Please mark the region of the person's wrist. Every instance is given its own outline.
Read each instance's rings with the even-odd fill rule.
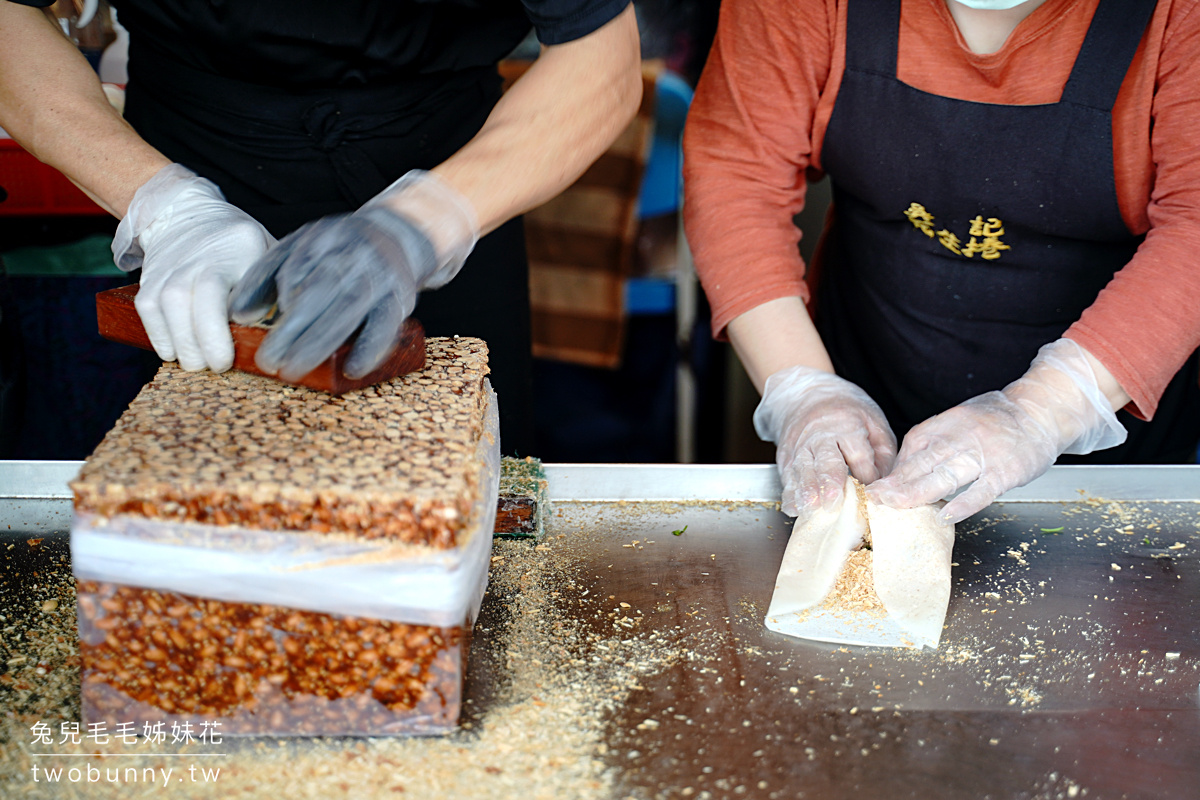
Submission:
[[[479,237],[479,224],[473,207],[469,200],[443,179],[431,172],[412,169],[365,205],[363,210],[380,205],[417,227],[432,245],[437,263],[437,270],[426,285],[430,288],[442,285],[454,276],[474,247]]]
[[[835,412],[848,408],[858,411],[876,408],[874,401],[856,384],[828,371],[803,365],[794,365],[777,371],[767,378],[761,400],[754,414],[753,421],[757,434],[765,441],[778,442],[799,409],[809,413],[821,406],[825,413]]]
[[[1123,408],[1131,402],[1132,398],[1124,389],[1113,374],[1094,356],[1082,346],[1078,346],[1082,356],[1092,371],[1098,389],[1108,401],[1110,409],[1115,412]]]
[[[797,404],[820,374],[828,374],[803,365],[793,365],[779,370],[768,376],[764,384],[762,397],[753,415],[753,423],[757,434],[764,442],[780,442],[790,415],[789,411]]]
[[[197,208],[207,203],[217,202],[224,203],[224,197],[217,186],[180,164],[173,163],[164,167],[137,189],[125,215],[118,225],[112,245],[115,264],[124,271],[131,271],[141,267],[144,254],[154,247],[155,241],[161,238],[161,234],[172,227],[172,218],[180,206],[187,206],[193,216]]]
[[[391,253],[381,253],[385,261],[391,267],[405,272],[401,279],[405,283],[411,283],[411,289],[415,291],[425,288],[430,276],[436,273],[439,263],[435,247],[423,230],[405,215],[399,214],[383,203],[362,209],[354,216],[365,220],[382,231],[397,250]]]
[[[1126,436],[1126,430],[1116,417],[1113,404],[1101,387],[1085,350],[1072,340],[1060,339],[1042,347],[1025,376],[1004,389],[1004,394],[1014,401],[1044,432],[1057,447],[1059,453],[1085,454],[1121,444]]]

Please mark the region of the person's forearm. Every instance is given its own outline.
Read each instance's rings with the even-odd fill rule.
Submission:
[[[1123,409],[1130,401],[1132,397],[1123,389],[1114,376],[1104,365],[1081,345],[1080,349],[1094,372],[1097,385],[1111,405],[1114,412]]]
[[[38,159],[64,173],[109,212],[122,217],[137,189],[170,161],[138,136],[107,101],[98,79],[78,50],[56,30],[40,9],[0,1],[0,126]]]
[[[632,5],[602,28],[578,40],[546,48],[529,70],[501,99],[478,134],[464,148],[433,170],[472,202],[483,234],[559,194],[580,176],[626,127],[639,107],[641,93],[640,46]]]
[[[798,297],[786,297],[764,303],[734,318],[727,327],[728,336],[738,356],[756,388],[761,393],[768,377],[781,369],[801,365],[829,372],[834,371],[828,354],[802,300]]]

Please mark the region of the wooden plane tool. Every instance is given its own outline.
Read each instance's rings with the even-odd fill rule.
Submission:
[[[425,363],[425,340],[423,328],[417,320],[410,318],[406,322],[390,355],[378,369],[359,379],[348,379],[342,372],[354,340],[345,343],[331,356],[302,378],[292,383],[336,395],[373,385],[423,368]],[[153,349],[134,304],[139,286],[135,284],[98,293],[96,298],[99,333],[106,339],[146,349]],[[266,374],[257,367],[254,359],[256,351],[269,331],[269,327],[247,326],[230,323],[235,353],[233,368],[248,373],[280,380],[277,376]]]

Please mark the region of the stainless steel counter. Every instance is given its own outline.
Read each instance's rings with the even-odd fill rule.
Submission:
[[[563,599],[561,612],[582,630],[611,631],[610,608],[618,601],[666,646],[691,654],[639,679],[605,721],[603,757],[615,771],[615,797],[1200,798],[1200,467],[1059,467],[959,526],[947,626],[938,651],[851,648],[787,639],[761,625],[791,522],[771,506],[779,490],[772,466],[547,465],[553,511],[547,535],[570,549],[562,580],[586,592],[586,599]],[[70,509],[65,483],[78,464],[0,465],[0,530],[19,535],[63,530]],[[488,633],[503,630],[504,602],[489,595],[478,623],[468,688],[476,720],[485,721],[505,674],[504,643]]]

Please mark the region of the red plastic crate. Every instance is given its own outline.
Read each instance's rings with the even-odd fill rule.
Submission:
[[[0,216],[94,215],[108,214],[57,170],[40,162],[11,139],[0,139]]]

